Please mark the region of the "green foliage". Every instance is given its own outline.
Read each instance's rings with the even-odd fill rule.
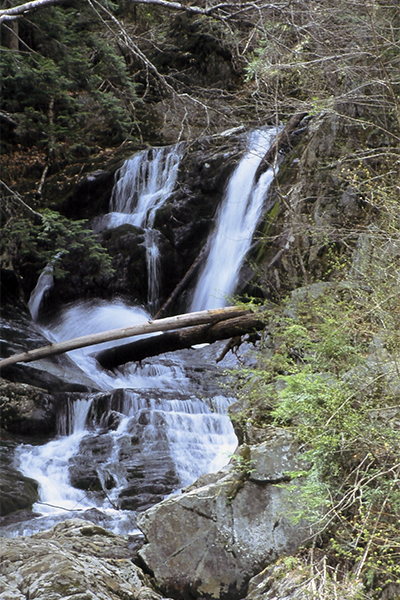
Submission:
[[[54,153],[63,153],[66,145],[80,143],[90,146],[99,142],[113,144],[120,142],[130,136],[135,123],[132,106],[137,99],[124,59],[115,44],[102,33],[88,5],[82,5],[79,9],[63,6],[44,9],[39,11],[20,23],[21,51],[2,50],[2,89],[1,108],[14,116],[18,123],[17,134],[22,142],[29,145],[37,143]]]
[[[230,461],[233,465],[233,470],[240,475],[247,477],[251,475],[254,471],[254,461],[251,461],[248,457],[241,455],[234,454],[231,457]]]
[[[376,598],[387,584],[400,580],[400,539],[397,528],[400,505],[400,464],[397,451],[400,446],[399,410],[400,386],[399,302],[398,261],[399,236],[383,264],[382,251],[389,241],[372,234],[375,262],[385,271],[370,268],[364,273],[369,286],[354,280],[335,284],[315,284],[292,294],[281,311],[271,317],[264,349],[259,352],[259,367],[246,373],[240,393],[245,401],[245,411],[241,418],[247,418],[260,427],[271,424],[290,428],[298,439],[308,471],[292,474],[293,502],[292,513],[295,520],[307,520],[313,525],[329,556],[348,565]]]
[[[69,265],[85,264],[85,280],[89,281],[94,277],[104,276],[113,274],[111,266],[111,258],[105,249],[101,246],[92,230],[87,228],[86,222],[82,220],[76,221],[70,220],[56,212],[46,209],[41,212],[42,218],[40,224],[26,218],[10,219],[2,230],[1,249],[1,254],[10,258],[14,262],[13,266],[18,270],[19,264],[28,259],[46,265],[50,263],[52,267],[54,277],[62,278],[69,274]]]

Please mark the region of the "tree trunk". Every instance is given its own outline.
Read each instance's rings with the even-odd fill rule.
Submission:
[[[95,356],[100,365],[104,368],[111,370],[120,365],[129,362],[138,361],[167,352],[188,348],[194,345],[202,343],[212,343],[219,340],[240,336],[264,328],[265,322],[261,316],[251,312],[240,316],[221,321],[213,325],[205,324],[191,327],[141,339],[122,346],[117,346],[103,351]]]
[[[105,342],[108,342],[129,337],[162,331],[167,331],[192,326],[204,324],[212,325],[220,321],[248,314],[248,310],[235,307],[226,307],[228,308],[215,309],[190,313],[153,321],[125,328],[121,328],[84,336],[46,346],[6,358],[0,361],[0,369],[19,362],[31,362],[46,357],[59,354],[80,348]]]

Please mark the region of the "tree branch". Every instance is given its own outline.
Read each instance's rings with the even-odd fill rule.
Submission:
[[[25,203],[21,196],[16,192],[11,189],[6,185],[4,181],[0,180],[0,185],[3,186],[6,191],[11,194],[13,198],[19,202],[22,206],[30,215],[35,223],[41,223],[43,220],[43,216],[30,207],[29,205]]]
[[[33,1],[9,8],[3,9],[0,10],[0,23],[5,21],[14,19],[22,16],[26,13],[32,12],[40,8],[43,8],[57,4],[61,4],[65,0],[33,0]]]
[[[194,5],[190,5],[185,2],[176,2],[172,0],[129,0],[133,4],[144,4],[150,6],[158,6],[172,10],[184,11],[189,14],[195,15],[214,16],[217,18],[231,18],[245,11],[253,9],[260,10],[260,8],[277,8],[277,6],[270,4],[265,5],[259,0],[255,0],[254,2],[242,3],[233,2],[229,3],[224,2],[203,8]],[[36,10],[42,8],[63,3],[66,0],[33,0],[33,1],[18,5],[13,7],[0,10],[0,23],[18,18]],[[224,17],[216,14],[220,11],[228,14]]]
[[[204,324],[182,328],[164,333],[160,335],[143,338],[125,345],[117,346],[101,352],[94,356],[102,367],[111,370],[128,362],[139,362],[146,358],[173,351],[189,348],[197,344],[211,343],[232,337],[236,338],[246,334],[250,334],[265,327],[265,321],[263,317],[255,313],[248,313],[239,316],[222,320],[212,325]]]

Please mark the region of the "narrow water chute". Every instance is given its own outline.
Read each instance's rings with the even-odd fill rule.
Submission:
[[[246,254],[250,247],[253,234],[261,216],[265,199],[274,176],[272,168],[262,174],[257,183],[255,180],[256,174],[263,157],[277,136],[277,128],[272,128],[267,130],[258,130],[251,133],[248,144],[249,149],[238,165],[228,183],[225,194],[216,217],[216,225],[208,243],[209,248],[207,257],[198,279],[190,306],[191,311],[203,310],[213,308],[220,308],[227,305],[236,288],[238,275]]]

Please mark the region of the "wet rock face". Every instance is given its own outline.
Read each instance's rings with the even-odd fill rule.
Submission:
[[[236,158],[245,148],[244,139],[239,138],[231,139],[229,144],[213,143],[209,140],[203,140],[193,144],[183,158],[180,166],[177,189],[163,208],[157,212],[155,225],[185,259],[187,268],[197,256],[211,229],[219,202],[222,198],[226,182],[236,166]]]
[[[29,598],[37,600],[58,600],[71,597],[77,600],[108,600],[119,598],[126,600],[161,600],[161,596],[150,587],[147,577],[133,562],[136,544],[135,539],[115,535],[100,527],[79,519],[73,519],[59,524],[48,531],[36,534],[28,538],[1,539],[0,571],[0,595],[3,600],[25,600]]]
[[[43,435],[55,433],[55,426],[56,418],[54,398],[44,390],[27,384],[8,382],[0,379],[0,415],[2,427],[7,431],[24,435]]]
[[[67,355],[60,355],[24,364],[17,364],[2,369],[1,375],[9,381],[27,384],[40,388],[47,392],[59,394],[61,392],[85,392],[97,389],[97,385],[87,377]],[[26,309],[16,308],[11,305],[3,305],[0,319],[1,355],[3,358],[44,346],[50,343],[32,320]]]
[[[163,500],[165,496],[171,494],[180,485],[172,458],[170,447],[162,421],[162,415],[154,415],[150,408],[151,398],[155,395],[145,391],[140,392],[142,398],[149,397],[149,409],[144,401],[136,416],[122,434],[116,439],[113,434],[123,418],[123,393],[119,390],[110,394],[99,395],[93,402],[88,419],[88,426],[95,429],[93,434],[86,436],[81,442],[78,454],[71,459],[69,469],[70,482],[75,487],[96,494],[102,499],[117,487],[117,497],[113,501],[121,510],[135,510],[142,511]],[[155,427],[160,431],[156,439],[152,439],[151,429]],[[164,392],[163,397],[168,396],[168,392]]]
[[[153,507],[138,517],[138,526],[143,532],[147,542],[139,552],[140,557],[152,572],[165,593],[188,600],[194,598],[233,600],[241,598],[245,595],[249,579],[283,554],[294,552],[309,535],[309,529],[299,524],[294,525],[286,516],[288,495],[284,485],[273,485],[283,480],[285,471],[294,469],[298,464],[295,447],[287,435],[283,433],[278,438],[260,445],[242,448],[231,464],[217,475],[203,477],[185,493],[180,496],[175,496]],[[272,460],[275,454],[279,457],[276,463]]]
[[[102,212],[107,212],[109,199],[114,181],[115,168],[108,170],[99,170],[89,174],[80,180],[74,189],[62,203],[60,207],[60,212],[69,218],[74,219],[87,219]]]
[[[16,445],[8,435],[1,431],[2,437],[0,448],[0,477],[1,483],[0,506],[0,518],[12,513],[26,509],[30,509],[35,502],[39,500],[38,489],[38,483],[32,479],[24,476],[20,472],[15,469],[13,462],[13,452]]]

